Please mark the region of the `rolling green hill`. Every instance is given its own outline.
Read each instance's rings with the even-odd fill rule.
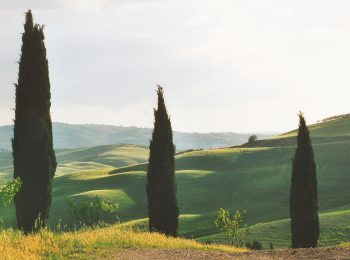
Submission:
[[[59,164],[57,169],[56,176],[68,173],[72,173],[78,171],[93,170],[103,168],[113,169],[119,167],[146,162],[148,159],[148,147],[140,145],[120,144],[115,145],[109,145],[85,148],[71,149],[60,149],[56,150],[56,156]],[[5,179],[10,178],[13,171],[12,162],[12,156],[10,152],[6,151],[2,151],[0,154],[0,182],[1,180],[1,176]]]
[[[290,245],[288,218],[289,214],[289,190],[291,170],[291,161],[294,153],[296,132],[292,131],[283,135],[270,139],[257,141],[251,144],[227,148],[184,152],[176,156],[176,176],[181,217],[180,232],[182,236],[195,238],[201,241],[221,242],[225,238],[212,226],[213,216],[218,208],[247,209],[247,222],[251,227],[250,240],[256,239],[262,241],[266,247],[270,241],[277,247]],[[57,154],[60,163],[57,176],[54,181],[53,200],[50,222],[54,226],[61,219],[62,223],[75,224],[66,213],[68,198],[85,199],[97,195],[119,202],[118,215],[123,222],[135,220],[130,224],[143,227],[146,223],[147,209],[145,187],[145,171],[148,151],[146,147],[134,145],[118,145],[116,146],[102,146],[83,149],[59,150]],[[318,177],[319,205],[321,216],[321,245],[329,245],[350,239],[350,192],[349,188],[350,117],[331,120],[310,126],[316,161]],[[1,156],[1,172],[3,176],[8,175],[10,168],[6,162],[9,157]],[[1,213],[6,223],[12,223],[13,211],[9,209]]]

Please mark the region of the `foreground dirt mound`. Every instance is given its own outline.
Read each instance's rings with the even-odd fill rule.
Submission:
[[[192,250],[181,250],[159,249],[122,249],[110,251],[96,252],[97,254],[87,256],[87,258],[96,259],[107,259],[136,260],[153,259],[162,260],[168,259],[172,260],[185,259],[211,259],[215,260],[220,259],[282,259],[332,259],[350,259],[350,248],[318,248],[316,249],[300,249],[296,250],[290,249],[273,250],[265,251],[255,251],[237,254],[231,254],[219,252],[208,252]]]

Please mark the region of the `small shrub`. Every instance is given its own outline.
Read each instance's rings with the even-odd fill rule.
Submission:
[[[244,218],[244,217],[246,213],[245,211],[240,212],[238,209],[231,218],[229,211],[222,208],[220,208],[217,213],[216,218],[214,222],[214,225],[219,228],[226,233],[227,239],[228,239],[228,243],[232,246],[242,246],[243,242],[246,238],[249,232],[249,227],[246,225],[242,226]]]
[[[81,225],[92,226],[99,224],[102,222],[112,222],[119,221],[119,218],[113,212],[118,208],[118,204],[113,203],[101,198],[97,196],[93,200],[87,201],[82,201],[78,202],[73,200],[68,200],[69,211],[68,209],[70,215],[73,219],[78,221]]]
[[[252,243],[248,242],[245,244],[246,248],[254,250],[262,250],[263,248],[262,244],[261,243],[261,242],[254,240]]]
[[[1,187],[0,188],[0,204],[4,206],[10,205],[14,197],[19,190],[22,184],[22,182],[19,177],[10,181],[5,185]]]

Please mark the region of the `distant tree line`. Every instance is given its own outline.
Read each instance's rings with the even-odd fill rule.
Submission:
[[[328,117],[324,119],[317,121],[317,123],[320,123],[334,120],[347,118],[350,117],[350,114],[343,114],[341,115],[340,115]]]
[[[19,67],[18,81],[16,85],[16,102],[14,126],[13,149],[14,178],[22,183],[17,187],[18,192],[15,196],[16,215],[18,228],[26,234],[37,231],[46,225],[51,204],[52,180],[55,174],[57,164],[52,141],[52,124],[50,115],[51,99],[48,65],[44,40],[43,26],[34,24],[30,9],[26,14]],[[146,192],[148,205],[149,227],[150,232],[159,232],[171,236],[177,236],[179,211],[176,192],[177,188],[175,177],[175,147],[173,143],[173,139],[171,122],[165,105],[163,88],[158,85],[157,92],[158,102],[157,107],[154,111],[154,127],[150,144],[149,165],[148,163]],[[309,132],[303,114],[299,112],[299,127],[297,139],[297,145],[292,165],[292,170],[290,192],[290,208],[292,243],[292,248],[307,247],[316,247],[320,232],[319,228],[316,167]],[[236,227],[240,220],[230,219],[228,211],[222,210],[217,225],[221,227],[230,225],[234,227],[231,233],[236,235],[238,231]],[[249,138],[249,143],[254,143],[258,138],[254,135]],[[79,213],[83,210],[75,204],[72,209]],[[104,203],[99,203],[100,207],[102,210]],[[96,218],[92,219],[90,223],[94,223]],[[254,247],[260,247],[256,242]],[[99,214],[100,210],[94,216]]]

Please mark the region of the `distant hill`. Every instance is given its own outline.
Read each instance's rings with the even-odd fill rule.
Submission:
[[[151,137],[152,129],[148,128],[129,127],[91,124],[79,124],[53,123],[54,141],[54,145],[56,149],[69,148],[77,148],[97,146],[101,145],[120,144],[127,144],[148,145]],[[177,149],[203,149],[237,145],[245,143],[251,134],[223,133],[188,133],[174,131],[174,142],[176,145]],[[0,150],[10,150],[11,148],[12,126],[2,126],[0,129]],[[262,139],[271,137],[273,135],[260,134],[257,138]]]

